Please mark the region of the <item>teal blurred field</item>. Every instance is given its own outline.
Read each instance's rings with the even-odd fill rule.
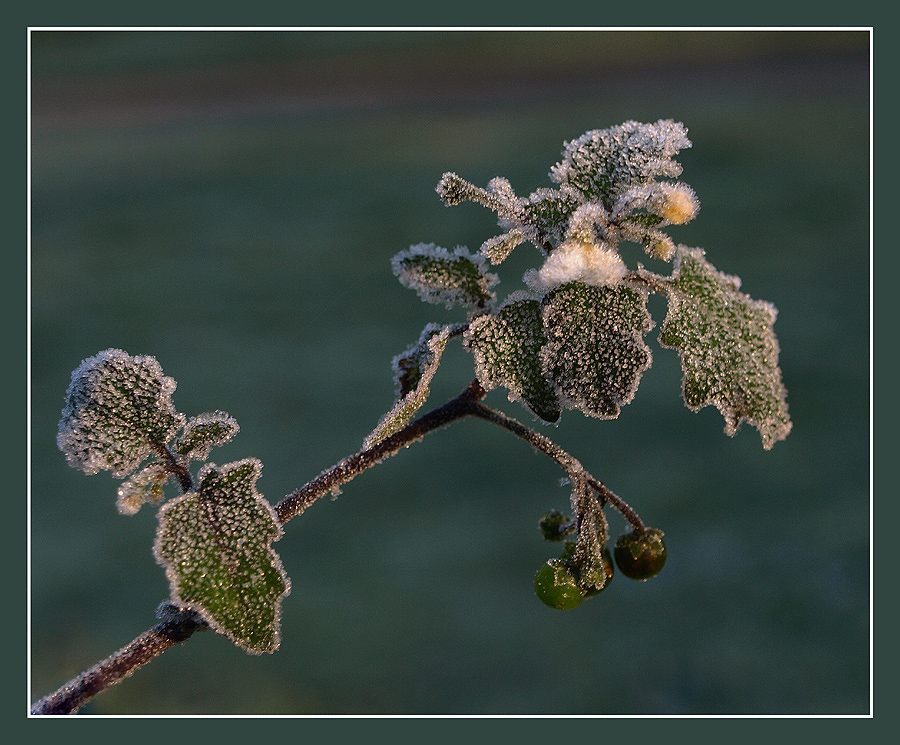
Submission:
[[[126,518],[115,510],[117,481],[72,470],[55,446],[56,429],[70,372],[85,358],[111,346],[156,357],[178,384],[174,404],[188,416],[221,408],[237,418],[242,432],[212,457],[218,463],[254,456],[265,464],[258,488],[273,503],[356,449],[394,400],[390,363],[432,321],[464,320],[461,312],[422,304],[391,273],[390,257],[417,242],[476,248],[497,229],[492,214],[472,204],[446,209],[433,189],[445,170],[480,184],[502,174],[521,195],[545,185],[565,140],[630,119],[684,121],[694,146],[677,157],[702,206],[695,222],[670,231],[676,241],[702,247],[719,270],[740,276],[746,293],[774,303],[794,432],[767,453],[751,427],[729,440],[713,408],[693,414],[681,404],[679,359],[648,336],[655,358],[633,402],[614,423],[567,412],[549,434],[665,534],[670,556],[663,574],[644,585],[616,576],[607,591],[572,612],[551,612],[533,597],[532,574],[558,548],[540,540],[539,516],[569,503],[555,468],[522,443],[478,421],[456,423],[370,471],[290,524],[277,548],[294,587],[284,606],[282,647],[276,654],[252,658],[212,633],[198,635],[90,703],[84,714],[857,714],[869,712],[869,60],[865,33],[615,33],[32,32],[31,428],[31,683],[35,700],[147,629],[169,588],[151,553],[155,520],[152,507]],[[471,359],[454,343],[431,388],[434,405],[460,392],[472,376]],[[499,295],[513,291],[540,256],[525,244],[500,268]],[[530,426],[533,418],[497,390],[487,400]],[[649,307],[659,325],[666,304],[652,301]],[[634,246],[625,260],[651,262]],[[625,526],[612,514],[613,536]]]

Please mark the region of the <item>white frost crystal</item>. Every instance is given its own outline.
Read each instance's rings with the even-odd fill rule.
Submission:
[[[613,248],[576,239],[563,244],[553,251],[539,270],[526,273],[525,282],[537,292],[545,292],[571,281],[579,281],[591,286],[600,287],[616,284],[626,275],[627,269],[619,254]]]

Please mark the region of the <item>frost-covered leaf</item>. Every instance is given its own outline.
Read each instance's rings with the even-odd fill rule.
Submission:
[[[741,292],[739,278],[720,273],[705,258],[702,250],[677,247],[673,276],[666,282],[669,307],[660,335],[661,345],[679,351],[684,372],[683,390],[686,406],[695,411],[711,404],[716,406],[725,418],[725,433],[732,436],[744,420],[759,430],[764,448],[768,449],[788,435],[791,429],[781,371],[778,365],[779,347],[773,328],[777,312],[773,304],[755,300]]]
[[[271,544],[282,536],[282,530],[272,507],[256,490],[255,485],[261,471],[261,463],[255,459],[247,459],[219,467],[208,463],[199,472],[199,487],[161,506],[154,550],[157,561],[164,567],[171,586],[171,598],[174,605],[191,607],[214,629],[248,652],[256,654],[276,651],[280,641],[281,602],[290,590],[290,583]]]
[[[580,282],[569,282],[550,292],[543,300],[543,317],[547,342],[541,354],[545,376],[556,385],[563,403],[570,408],[575,408],[590,416],[605,418],[617,418],[621,405],[631,402],[644,371],[651,365],[652,356],[642,337],[654,325],[646,308],[647,292],[621,284],[605,287],[589,286]]]
[[[143,460],[168,441],[184,423],[184,416],[175,410],[171,398],[176,386],[174,379],[164,376],[157,360],[149,356],[130,356],[120,349],[109,349],[83,361],[72,374],[60,423],[57,443],[71,465],[91,474],[110,469],[116,477],[126,476],[140,465]]]
[[[671,158],[680,151],[691,146],[685,125],[669,120],[660,120],[652,125],[630,121],[602,130],[592,130],[565,145],[562,160],[551,168],[551,178],[554,182],[574,188],[583,194],[587,201],[599,200],[609,207],[617,194],[635,184],[643,184],[660,177],[674,177],[680,175],[681,167]]]
[[[225,412],[216,411],[195,416],[188,420],[181,435],[177,438],[174,444],[175,453],[187,460],[193,460],[204,461],[209,455],[212,447],[223,445],[232,439],[239,432],[239,426],[235,419]]]
[[[136,514],[144,503],[160,503],[164,497],[163,487],[170,476],[169,472],[164,464],[157,462],[152,462],[120,484],[117,494],[117,508],[120,513],[129,515]]]
[[[410,348],[394,358],[393,363],[398,390],[399,399],[395,405],[382,419],[363,444],[363,448],[369,448],[398,431],[408,422],[421,407],[428,397],[430,383],[438,367],[443,353],[454,327],[429,324],[423,331],[418,342]]]
[[[433,244],[417,244],[395,256],[392,261],[394,271],[403,285],[415,290],[424,301],[449,306],[460,304],[467,307],[481,307],[495,299],[490,289],[498,280],[497,276],[486,271],[486,262],[482,256],[470,254],[464,247],[458,247],[452,252]]]
[[[545,342],[542,314],[539,301],[522,293],[513,293],[495,313],[479,316],[471,322],[463,340],[475,359],[475,372],[481,384],[487,391],[499,385],[509,389],[509,400],[520,400],[537,416],[547,422],[557,422],[560,415],[560,405],[553,387],[543,375],[540,352]]]

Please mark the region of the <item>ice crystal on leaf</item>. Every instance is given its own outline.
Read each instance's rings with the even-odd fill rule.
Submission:
[[[665,283],[669,309],[660,334],[660,343],[679,352],[684,372],[683,390],[686,406],[695,411],[711,404],[716,406],[725,418],[725,434],[734,435],[741,423],[746,421],[759,430],[764,448],[768,449],[788,435],[792,425],[787,411],[786,394],[778,364],[779,347],[773,328],[777,310],[769,303],[755,300],[739,291],[740,280],[717,271],[705,258],[703,250],[678,247],[673,274]]]
[[[239,431],[239,426],[235,419],[223,411],[217,411],[199,415],[191,418],[184,426],[183,433],[175,440],[175,453],[186,461],[191,460],[204,461],[209,455],[212,447],[223,445],[232,439]]]
[[[430,383],[439,365],[443,353],[454,327],[429,324],[423,331],[418,342],[407,350],[394,358],[393,363],[398,390],[399,399],[395,405],[383,418],[364,442],[364,448],[369,448],[402,428],[422,406],[428,397]]]
[[[602,418],[616,418],[621,406],[632,401],[643,372],[651,365],[651,353],[642,336],[654,326],[646,308],[648,293],[621,283],[610,287],[593,287],[580,282],[569,282],[552,291],[543,299],[543,319],[547,342],[541,352],[544,373],[554,383],[563,402],[567,407],[578,409],[587,415]]]
[[[108,349],[84,361],[73,371],[59,427],[57,443],[71,465],[90,475],[106,469],[121,478],[132,472],[149,456],[167,442],[184,423],[185,417],[175,410],[171,398],[176,386],[174,379],[164,376],[157,360],[149,356],[134,357],[119,349]]]
[[[543,374],[540,353],[546,341],[540,304],[538,300],[523,293],[515,293],[495,313],[482,315],[472,321],[464,337],[464,344],[474,355],[476,376],[487,391],[501,384],[509,390],[509,400],[521,400],[535,415],[548,422],[556,422],[560,415],[560,406],[554,387]]]
[[[468,307],[481,307],[495,299],[490,289],[498,280],[497,276],[486,272],[484,257],[470,254],[464,247],[457,247],[452,253],[434,244],[418,244],[396,255],[392,261],[394,271],[403,285],[416,290],[420,297],[427,302],[439,304],[443,303],[448,307],[458,304]]]
[[[161,506],[154,551],[157,560],[164,568],[171,585],[171,599],[174,606],[190,606],[213,628],[250,653],[256,654],[276,651],[280,641],[281,602],[290,590],[290,583],[271,544],[282,536],[282,529],[272,507],[255,489],[261,470],[261,462],[251,458],[218,467],[213,464],[206,464],[199,472],[199,487]]]

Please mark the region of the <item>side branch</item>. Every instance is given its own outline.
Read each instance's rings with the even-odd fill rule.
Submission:
[[[598,493],[601,503],[610,505],[622,514],[625,519],[639,532],[643,532],[645,527],[640,517],[629,505],[584,469],[580,462],[547,437],[523,425],[516,420],[479,402],[473,402],[469,408],[469,413],[503,428],[532,445],[535,449],[553,459],[572,479],[581,478]]]

